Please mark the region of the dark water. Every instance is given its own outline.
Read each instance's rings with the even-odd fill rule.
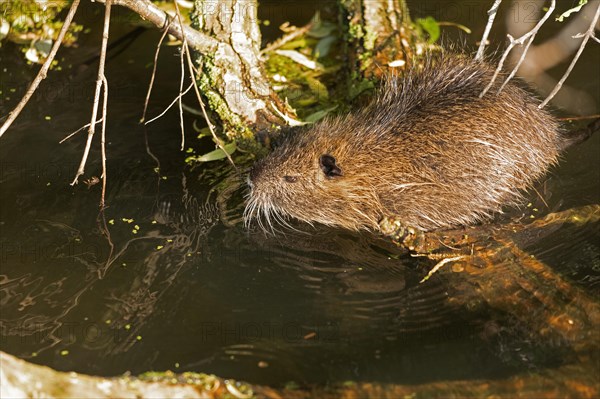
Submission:
[[[177,112],[172,111],[148,128],[138,125],[150,71],[151,53],[160,34],[144,30],[122,53],[113,48],[107,70],[111,86],[108,128],[108,206],[103,217],[98,214],[100,186],[70,185],[83,150],[83,134],[59,145],[58,141],[88,121],[96,64],[97,37],[83,35],[79,49],[63,51],[64,63],[74,67],[52,74],[0,145],[1,209],[0,350],[61,370],[106,375],[153,370],[202,371],[264,384],[325,383],[350,380],[411,383],[459,379],[496,378],[558,366],[569,361],[569,347],[532,341],[523,322],[485,307],[467,308],[451,302],[453,277],[448,268],[424,284],[417,284],[433,263],[414,259],[376,237],[321,228],[273,237],[245,229],[241,222],[244,190],[238,175],[223,162],[188,168],[183,161]],[[600,227],[596,224],[563,228],[528,250],[598,301],[600,285]],[[552,211],[600,202],[600,135],[571,150],[541,185],[541,192]],[[2,116],[15,104],[35,70],[24,64],[19,53],[10,44],[0,51],[2,63]],[[180,75],[176,47],[163,50],[149,115],[158,115],[176,94]],[[573,81],[599,102],[598,51],[590,49]],[[293,18],[302,24],[313,12],[279,5],[268,10],[273,24]],[[186,146],[201,154],[214,148],[209,139],[195,140],[188,114]],[[85,177],[101,175],[98,150],[92,150]],[[124,23],[110,32],[116,39],[133,29]],[[527,217],[535,211],[525,208],[510,213]],[[89,19],[102,6],[86,8]],[[531,202],[540,202],[534,192]],[[539,213],[549,212],[542,204]]]

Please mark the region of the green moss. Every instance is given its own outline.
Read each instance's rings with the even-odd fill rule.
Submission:
[[[71,1],[63,0],[42,3],[31,0],[8,0],[2,2],[0,13],[0,21],[9,25],[9,33],[4,37],[0,37],[0,40],[6,40],[14,42],[22,46],[23,53],[32,48],[37,51],[37,57],[41,63],[47,55],[47,52],[41,49],[40,44],[45,42],[52,43],[57,37],[59,32],[63,25],[63,21],[57,17],[66,7],[70,5]],[[68,47],[72,45],[76,42],[79,32],[83,31],[83,26],[72,22],[63,40],[63,45]]]
[[[224,100],[219,93],[214,90],[213,87],[218,87],[221,83],[212,78],[218,75],[213,71],[217,70],[214,64],[214,59],[210,56],[203,56],[201,60],[201,64],[204,72],[200,76],[198,80],[199,89],[208,101],[208,108],[218,115],[221,120],[224,134],[228,141],[232,141],[236,140],[243,141],[254,138],[254,134],[237,114],[232,113]]]

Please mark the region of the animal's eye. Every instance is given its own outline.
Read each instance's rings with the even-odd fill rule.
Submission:
[[[328,154],[324,154],[319,158],[319,162],[322,170],[328,178],[332,178],[338,176],[343,176],[342,170],[336,165],[336,159],[332,156]]]
[[[286,182],[293,183],[297,182],[298,178],[297,176],[284,175],[283,177]]]

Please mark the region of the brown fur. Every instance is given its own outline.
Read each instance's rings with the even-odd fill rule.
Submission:
[[[369,107],[347,115],[331,118],[289,138],[269,155],[254,166],[249,176],[250,194],[245,213],[246,221],[257,216],[262,227],[265,221],[273,229],[273,222],[287,224],[288,217],[354,230],[376,230],[383,216],[392,217],[411,227],[427,230],[470,224],[489,217],[504,205],[514,203],[519,197],[521,190],[526,189],[554,163],[566,142],[555,119],[546,111],[538,109],[539,101],[525,90],[510,82],[500,94],[495,94],[504,76],[499,76],[498,83],[481,99],[479,95],[491,79],[494,69],[486,63],[473,61],[462,55],[446,55],[431,58],[422,69],[409,71],[404,78],[389,77]],[[322,168],[320,158],[324,155],[335,157],[335,164],[323,157],[325,164]]]

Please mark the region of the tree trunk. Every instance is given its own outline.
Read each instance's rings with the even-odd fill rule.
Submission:
[[[257,0],[234,0],[225,2],[221,1],[196,0],[191,17],[194,28],[218,40],[219,44],[215,52],[199,54],[196,61],[202,76],[197,77],[200,89],[208,101],[209,108],[219,117],[224,132],[228,139],[247,141],[254,138],[254,132],[267,129],[271,129],[273,125],[283,125],[283,120],[276,110],[283,114],[291,113],[273,90],[263,70],[260,55],[261,38],[257,16]]]
[[[364,78],[379,77],[391,68],[404,67],[411,59],[414,53],[414,46],[418,39],[411,28],[411,21],[405,0],[392,1],[380,0],[340,0],[341,16],[345,19],[346,27],[346,42],[348,59],[352,77]]]

